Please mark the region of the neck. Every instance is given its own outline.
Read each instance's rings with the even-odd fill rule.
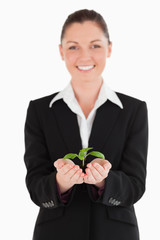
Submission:
[[[79,81],[72,79],[71,82],[72,87],[76,98],[79,103],[79,104],[84,105],[94,105],[95,102],[97,98],[101,87],[103,82],[103,79],[101,78],[96,81]]]

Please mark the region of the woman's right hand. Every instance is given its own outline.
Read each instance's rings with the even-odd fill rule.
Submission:
[[[73,164],[75,163],[69,159],[58,159],[58,160],[54,162],[54,166],[56,167],[57,171],[56,179],[60,189],[61,193],[63,193],[65,192],[76,184],[82,184],[83,182],[84,173],[82,173],[82,169],[77,165]]]

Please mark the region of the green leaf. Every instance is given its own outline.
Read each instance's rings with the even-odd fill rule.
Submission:
[[[89,148],[84,148],[79,151],[81,152],[86,152],[91,149],[93,149],[93,147]]]
[[[89,148],[84,148],[80,150],[79,154],[79,158],[80,160],[84,160],[86,155],[87,155],[87,151],[91,149],[93,149],[93,147]]]
[[[100,152],[96,151],[93,151],[89,153],[88,152],[87,156],[90,155],[91,155],[95,156],[104,160],[105,158],[105,156]]]
[[[78,155],[73,153],[70,153],[66,155],[62,158],[67,159],[74,159],[76,157],[80,157]]]
[[[78,156],[80,160],[83,160],[85,155],[86,155],[86,152],[80,151],[79,154],[79,156]]]

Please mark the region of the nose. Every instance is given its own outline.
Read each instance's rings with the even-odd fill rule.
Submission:
[[[81,60],[85,60],[85,61],[91,58],[91,54],[89,50],[87,49],[81,49],[80,54],[79,56]]]

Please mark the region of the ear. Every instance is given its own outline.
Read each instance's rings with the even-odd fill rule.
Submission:
[[[110,44],[108,46],[108,52],[107,57],[110,57],[112,52],[112,42],[110,42]]]
[[[59,44],[59,50],[62,60],[64,60],[64,56],[62,46],[63,45]]]

